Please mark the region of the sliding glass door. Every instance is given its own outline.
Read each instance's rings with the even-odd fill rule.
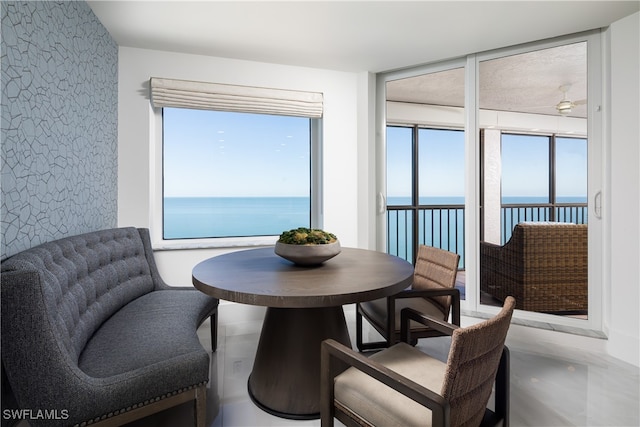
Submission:
[[[482,188],[480,218],[481,230],[479,252],[480,302],[485,305],[500,306],[506,295],[514,295],[518,309],[586,320],[589,315],[587,166],[588,162],[587,71],[587,41],[582,41],[479,61],[479,107],[481,114],[480,128],[484,138],[480,139]],[[510,77],[514,70],[520,70],[517,78]]]
[[[493,313],[507,294],[518,294],[522,301],[529,299],[534,303],[522,305],[515,317],[565,328],[601,330],[602,293],[600,280],[602,265],[602,226],[599,216],[603,150],[602,145],[600,35],[596,32],[473,55],[459,60],[379,75],[378,88],[385,96],[378,99],[381,135],[378,153],[382,157],[380,187],[384,208],[379,211],[379,248],[412,261],[418,244],[437,246],[459,253],[461,260],[458,284],[466,295],[463,308],[479,312]],[[565,232],[579,234],[561,252],[552,237],[536,241],[533,259],[524,251],[489,273],[488,261],[510,242],[519,223],[518,234],[523,226],[547,227],[551,237]],[[508,279],[521,288],[498,292],[489,280],[504,282]],[[525,284],[521,276],[529,268],[536,277]]]
[[[455,67],[443,70],[428,70],[417,76],[389,81],[385,87],[387,116],[386,129],[386,248],[387,252],[413,262],[419,245],[429,245],[460,254],[459,283],[464,298],[465,237],[465,135],[463,119],[464,115],[464,67]]]

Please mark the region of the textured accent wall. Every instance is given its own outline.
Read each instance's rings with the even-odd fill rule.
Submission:
[[[2,166],[1,175],[2,259],[27,248],[62,237],[117,226],[117,120],[118,46],[84,1],[44,1],[24,2],[2,1],[0,5],[2,15],[1,28],[1,63],[2,105],[1,120]]]

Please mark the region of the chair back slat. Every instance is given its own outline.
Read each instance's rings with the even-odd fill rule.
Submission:
[[[459,255],[455,253],[438,248],[424,245],[420,245],[418,251],[414,272],[413,283],[412,288],[421,290],[432,289],[454,288],[455,284],[459,259]],[[429,298],[435,303],[442,312],[446,319],[449,314],[451,303],[451,297],[447,296]]]
[[[446,373],[441,392],[443,397],[451,403],[451,426],[480,426],[492,390],[511,319],[515,305],[515,298],[507,297],[502,309],[495,317],[472,326],[455,330],[452,337],[451,348],[449,353]]]

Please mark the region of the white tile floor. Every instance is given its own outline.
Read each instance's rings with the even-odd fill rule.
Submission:
[[[507,341],[511,354],[511,426],[640,426],[640,373],[638,368],[608,356],[604,350],[606,344],[603,340],[542,330],[512,324]],[[253,404],[248,395],[246,385],[260,333],[262,309],[226,303],[220,309],[219,339],[218,350],[211,358],[211,377],[208,407],[208,427],[246,426],[292,426],[311,427],[320,425],[320,421],[295,421],[283,419],[265,413]],[[185,427],[193,425],[191,406],[184,405],[131,424],[130,427]],[[448,347],[448,338],[422,339],[418,346],[437,357],[445,357]],[[344,312],[355,344],[355,314],[353,306],[347,306]],[[210,348],[209,326],[206,322],[199,330],[199,335],[205,348]],[[463,326],[474,323],[474,319],[462,318]]]

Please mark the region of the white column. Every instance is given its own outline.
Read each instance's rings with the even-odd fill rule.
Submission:
[[[483,184],[484,194],[484,241],[497,244],[500,244],[500,214],[501,202],[500,198],[501,192],[501,131],[492,129],[484,129],[484,157],[483,162],[484,180]]]

